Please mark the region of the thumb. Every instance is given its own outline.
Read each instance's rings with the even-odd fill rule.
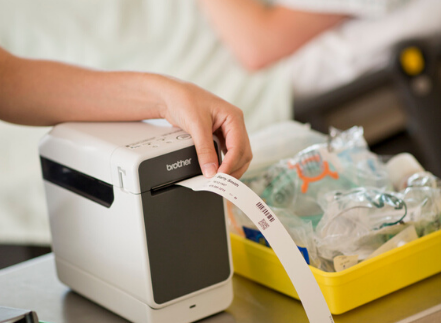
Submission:
[[[195,145],[199,163],[203,174],[205,177],[210,178],[216,175],[219,166],[218,161],[218,156],[215,149],[213,139],[213,134],[209,131],[200,129],[199,131],[197,130],[192,135]]]

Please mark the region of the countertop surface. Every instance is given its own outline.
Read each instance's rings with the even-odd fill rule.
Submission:
[[[52,323],[90,323],[94,322],[119,323],[126,323],[127,321],[72,291],[66,286],[59,282],[56,275],[54,257],[50,254],[23,263],[0,270],[0,305],[33,310],[37,312],[40,320]],[[441,273],[341,315],[333,315],[336,323],[356,322],[361,323],[408,323],[412,322],[425,323],[441,323]],[[235,274],[233,278],[235,299],[226,311],[200,321],[198,323],[275,323],[294,322],[299,323],[308,322],[307,318],[300,302]]]

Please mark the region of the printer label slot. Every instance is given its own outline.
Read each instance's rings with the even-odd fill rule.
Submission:
[[[40,157],[42,168],[43,178],[48,181],[104,206],[108,208],[112,205],[114,198],[113,186],[90,176],[65,166],[43,157]]]
[[[151,194],[154,195],[164,192],[165,192],[174,187],[179,187],[174,184],[181,181],[181,179],[177,180],[168,182],[151,188]],[[194,176],[190,176],[190,177],[182,179],[183,180],[193,177]]]
[[[174,185],[176,182],[177,181],[173,181],[171,182],[165,183],[152,188],[151,190],[153,195],[154,194],[160,191],[168,188],[174,186]]]

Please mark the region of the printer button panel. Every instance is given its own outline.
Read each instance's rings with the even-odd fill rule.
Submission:
[[[191,139],[192,138],[190,134],[183,134],[178,136],[177,135],[176,139],[179,140]]]
[[[133,149],[137,149],[142,147],[149,148],[159,148],[163,146],[164,145],[172,144],[173,143],[177,140],[187,140],[192,138],[191,134],[183,133],[176,136],[176,132],[172,134],[166,135],[165,136],[149,138],[138,142],[126,145],[126,147],[132,150]],[[184,131],[179,131],[182,132]]]

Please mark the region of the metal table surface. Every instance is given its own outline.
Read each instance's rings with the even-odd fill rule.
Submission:
[[[127,323],[127,321],[74,292],[57,280],[53,255],[49,254],[11,267],[0,270],[0,305],[35,310],[41,320],[53,323],[90,323],[94,322],[119,323]],[[425,323],[441,322],[441,273],[377,300],[341,315],[333,315],[336,323],[356,322],[361,323],[408,323],[412,322]],[[235,299],[226,311],[200,321],[197,323],[277,323],[292,322],[299,323],[308,322],[304,311],[300,302],[235,274],[233,278]]]

